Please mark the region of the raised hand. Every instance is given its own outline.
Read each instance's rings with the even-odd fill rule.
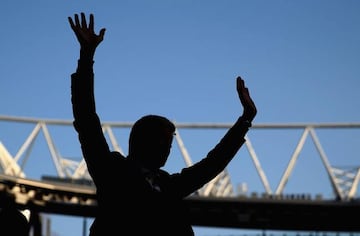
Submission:
[[[84,13],[81,13],[81,22],[80,22],[78,13],[74,15],[74,20],[70,17],[68,17],[69,22],[71,27],[75,34],[80,44],[81,50],[88,55],[93,56],[95,52],[97,46],[103,41],[105,32],[105,28],[102,28],[98,34],[97,35],[94,31],[94,18],[93,14],[90,14],[89,25],[87,25],[87,23],[86,18]]]
[[[251,122],[255,117],[257,113],[257,109],[249,93],[248,89],[245,85],[245,83],[243,79],[239,76],[238,78],[237,76],[237,91],[242,105],[244,110],[243,109],[243,113],[242,117],[247,120]]]

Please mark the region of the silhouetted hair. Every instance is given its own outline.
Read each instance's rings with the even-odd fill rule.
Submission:
[[[159,138],[164,135],[164,131],[166,131],[174,133],[176,128],[174,124],[170,120],[165,117],[157,115],[146,115],[141,118],[135,122],[131,130],[129,138],[129,155],[136,152],[140,148],[144,147],[149,144],[150,144],[152,140]]]

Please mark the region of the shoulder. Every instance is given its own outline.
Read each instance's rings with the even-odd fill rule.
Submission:
[[[159,175],[162,177],[170,178],[171,176],[172,175],[168,172],[164,170],[160,169],[159,171]]]
[[[110,154],[112,157],[119,161],[125,161],[126,159],[126,157],[119,152],[117,151],[111,151]]]

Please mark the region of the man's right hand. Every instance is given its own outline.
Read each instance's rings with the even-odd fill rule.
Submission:
[[[89,56],[93,57],[97,46],[103,41],[105,32],[105,28],[101,29],[98,35],[94,32],[94,18],[93,14],[90,14],[89,26],[88,24],[87,26],[86,18],[84,13],[81,13],[81,22],[80,22],[78,13],[74,15],[74,20],[70,17],[68,17],[69,22],[71,27],[75,34],[80,44],[81,50],[84,53],[88,56]]]

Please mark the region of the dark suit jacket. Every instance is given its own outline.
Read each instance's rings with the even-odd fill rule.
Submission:
[[[89,172],[96,186],[97,192],[98,212],[91,229],[91,235],[105,235],[109,232],[113,235],[143,235],[145,231],[147,235],[194,235],[193,231],[187,215],[186,209],[182,200],[199,189],[219,174],[227,165],[245,141],[244,136],[248,130],[241,117],[237,121],[216,146],[199,162],[188,168],[184,168],[178,173],[170,174],[163,170],[159,170],[157,181],[162,191],[159,191],[150,184],[141,168],[133,161],[118,152],[111,151],[103,134],[100,120],[95,110],[93,61],[83,61],[79,60],[77,70],[71,77],[71,86],[74,121],[74,126],[77,131],[83,155]]]

